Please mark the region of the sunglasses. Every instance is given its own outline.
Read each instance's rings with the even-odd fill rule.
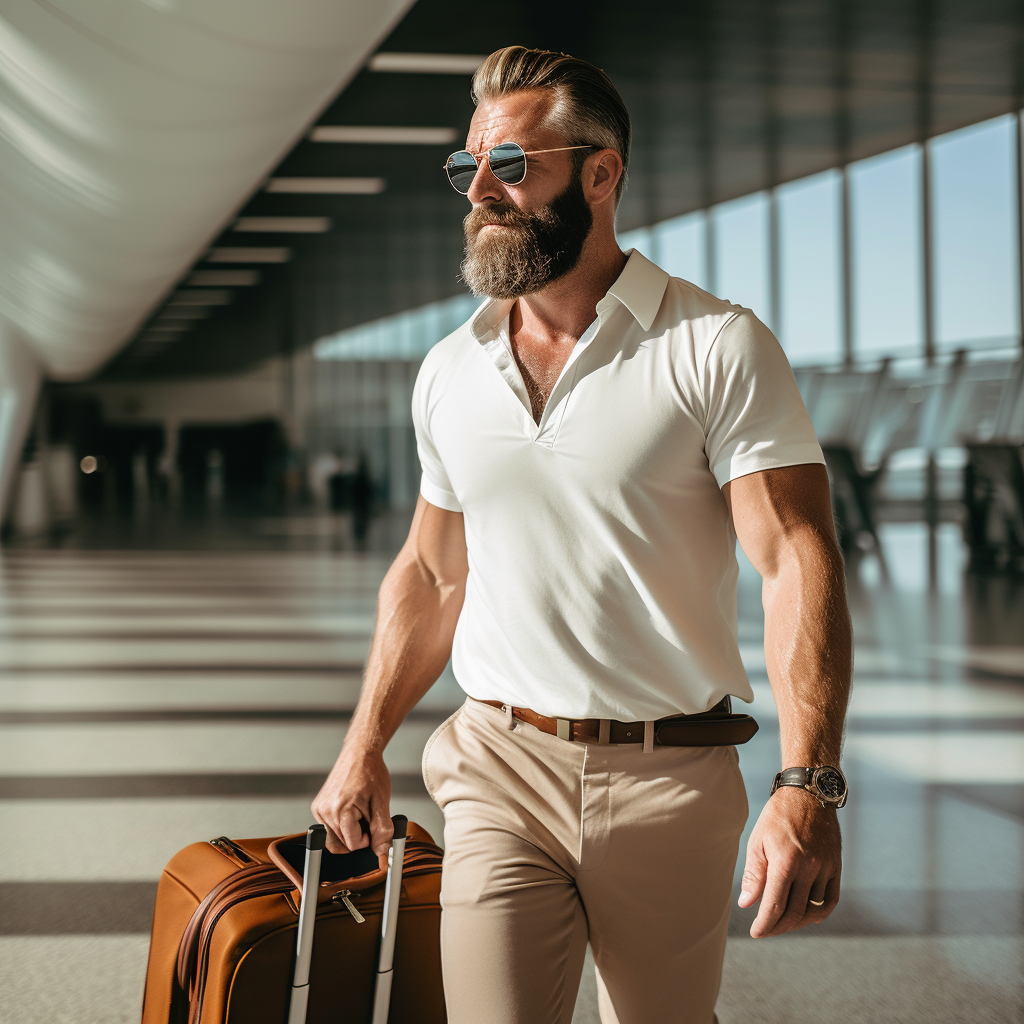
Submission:
[[[527,156],[545,153],[592,148],[598,148],[594,145],[580,145],[533,151],[524,151],[517,143],[502,143],[485,152],[491,173],[504,184],[513,185],[521,183],[525,178],[527,171]],[[450,154],[444,168],[453,187],[462,194],[468,194],[479,167],[478,157],[466,149]]]

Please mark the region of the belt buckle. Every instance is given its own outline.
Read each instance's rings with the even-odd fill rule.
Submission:
[[[556,718],[556,736],[560,739],[571,740],[571,720],[560,718]]]

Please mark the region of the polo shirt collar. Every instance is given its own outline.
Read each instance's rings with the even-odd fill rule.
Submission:
[[[634,249],[629,251],[626,265],[608,292],[608,296],[615,298],[627,308],[644,331],[650,330],[660,308],[669,281],[671,276]]]
[[[627,262],[619,276],[596,307],[600,317],[607,310],[610,297],[626,307],[644,331],[650,330],[659,310],[666,290],[670,275],[634,249],[627,251]],[[469,326],[472,333],[478,341],[485,342],[493,337],[511,310],[515,300],[502,300],[493,299],[484,302],[471,319]]]

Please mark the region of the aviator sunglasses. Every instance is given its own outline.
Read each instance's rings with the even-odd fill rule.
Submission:
[[[489,168],[496,178],[505,184],[512,185],[521,183],[525,178],[527,171],[527,156],[556,152],[589,148],[598,148],[592,144],[562,147],[532,151],[524,151],[518,144],[506,142],[498,145],[486,152]],[[478,157],[466,149],[450,154],[444,168],[453,187],[462,194],[467,194],[479,168]]]

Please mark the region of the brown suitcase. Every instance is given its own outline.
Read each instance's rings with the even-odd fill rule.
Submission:
[[[271,839],[230,840],[225,837],[184,847],[166,866],[158,886],[141,1024],[343,1024],[384,1024],[444,1024],[446,1019],[441,980],[439,944],[441,851],[424,829],[396,815],[396,839],[388,856],[379,858],[368,849],[337,856],[323,850],[323,826],[314,826],[308,833]],[[302,915],[303,872],[316,881],[316,916]],[[397,876],[401,898],[395,903],[389,882]],[[388,866],[397,849],[396,870],[389,879]],[[393,991],[388,969],[391,950],[394,962]]]

